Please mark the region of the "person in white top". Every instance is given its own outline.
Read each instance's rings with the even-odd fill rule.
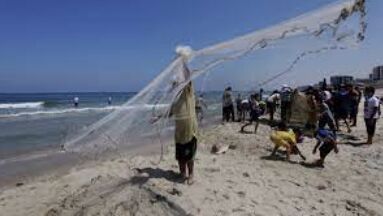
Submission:
[[[365,90],[364,115],[365,122],[368,136],[368,139],[366,144],[370,144],[371,145],[373,141],[373,137],[375,133],[375,131],[377,120],[380,116],[380,100],[375,95],[374,97],[375,92],[375,88],[370,86],[369,86],[365,88]]]
[[[269,114],[270,118],[270,122],[272,122],[274,119],[274,112],[275,114],[277,104],[280,100],[280,95],[278,91],[274,91],[271,96],[270,95],[267,99],[267,111]]]
[[[79,98],[78,97],[74,97],[73,101],[74,105],[74,107],[76,107],[77,108],[79,104]]]

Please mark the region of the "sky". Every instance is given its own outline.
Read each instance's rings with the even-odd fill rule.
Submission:
[[[0,0],[0,92],[83,92],[106,91],[139,91],[161,72],[174,57],[176,45],[186,44],[198,49],[276,24],[332,2],[334,0],[219,0],[116,0],[112,1],[90,0],[69,0],[63,1],[41,0]],[[297,70],[312,70],[317,74],[327,74],[331,71],[340,71],[344,74],[350,74],[360,77],[367,77],[373,66],[383,64],[383,0],[367,0],[368,15],[367,19],[368,25],[367,38],[359,49],[341,54],[336,62],[331,62],[331,55],[327,56],[330,63],[325,65],[302,64]],[[295,78],[298,83],[313,82],[310,75]],[[281,59],[291,54],[287,53]]]

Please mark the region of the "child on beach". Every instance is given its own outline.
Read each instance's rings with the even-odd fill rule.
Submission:
[[[304,160],[306,160],[306,158],[300,151],[296,145],[298,142],[302,140],[303,135],[302,131],[298,129],[294,130],[288,129],[285,123],[283,122],[282,122],[278,124],[277,130],[273,132],[270,136],[271,141],[275,144],[274,148],[270,156],[274,157],[276,153],[279,148],[282,147],[286,148],[286,155],[287,153],[286,160],[290,162],[290,156],[292,153],[296,153],[300,155],[300,157]]]
[[[336,131],[336,125],[334,117],[328,105],[324,100],[320,100],[319,109],[319,115],[318,128],[321,129],[325,128],[326,124],[332,130],[335,135]]]
[[[315,146],[313,150],[313,154],[316,154],[316,152],[319,146],[320,155],[320,159],[319,159],[311,165],[313,165],[323,167],[324,161],[326,157],[333,149],[335,153],[339,153],[338,152],[336,137],[333,131],[326,129],[318,129],[316,133],[317,144]]]
[[[261,110],[259,106],[259,102],[256,99],[256,95],[251,95],[250,102],[250,121],[241,127],[241,131],[239,132],[244,132],[244,129],[248,126],[253,124],[253,122],[255,122],[255,126],[254,133],[256,133],[259,125],[259,119],[258,119],[261,113]]]

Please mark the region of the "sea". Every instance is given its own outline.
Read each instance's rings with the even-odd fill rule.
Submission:
[[[34,93],[32,94],[0,94],[0,160],[50,149],[57,149],[67,137],[76,128],[80,125],[88,125],[96,121],[116,109],[131,98],[136,93]],[[76,108],[73,103],[76,96],[79,100],[79,104]],[[107,104],[110,97],[112,99],[111,104]]]
[[[62,144],[66,141],[70,133],[75,133],[80,126],[89,125],[95,122],[120,107],[137,93],[134,92],[95,92],[91,93],[22,93],[0,94],[0,160],[17,157],[47,150],[52,150],[59,149]],[[206,114],[210,116],[219,114],[220,107],[220,102],[221,92],[211,92],[204,95],[207,104],[209,104]],[[74,107],[74,97],[79,99],[78,107]],[[111,103],[108,102],[111,98]]]
[[[15,177],[25,176],[29,175],[28,173],[36,174],[45,170],[55,168],[74,160],[69,158],[61,150],[61,146],[68,140],[69,136],[74,134],[84,127],[96,122],[105,116],[118,109],[136,94],[136,92],[98,92],[80,93],[72,92],[70,93],[0,93],[0,186],[5,182],[13,182]],[[217,123],[221,118],[221,105],[222,91],[203,92],[203,97],[208,107],[204,111],[204,122]],[[78,106],[74,106],[74,98],[78,97]],[[201,92],[196,92],[196,96],[202,94]],[[238,94],[235,91],[233,95]]]

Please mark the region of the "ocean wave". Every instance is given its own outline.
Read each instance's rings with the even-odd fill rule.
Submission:
[[[126,109],[126,110],[137,109],[144,109],[146,110],[151,109],[155,106],[158,108],[165,108],[169,106],[170,105],[164,104],[159,104],[155,105],[145,104],[145,105],[123,106],[117,106],[97,107],[75,108],[62,109],[50,110],[44,110],[29,112],[23,112],[7,114],[0,115],[0,118],[5,118],[16,117],[25,116],[46,115],[56,115],[70,113],[74,113],[95,112],[106,112],[110,111]]]
[[[44,106],[44,102],[24,102],[22,103],[6,103],[0,104],[0,109],[18,109],[35,108],[40,108]]]

